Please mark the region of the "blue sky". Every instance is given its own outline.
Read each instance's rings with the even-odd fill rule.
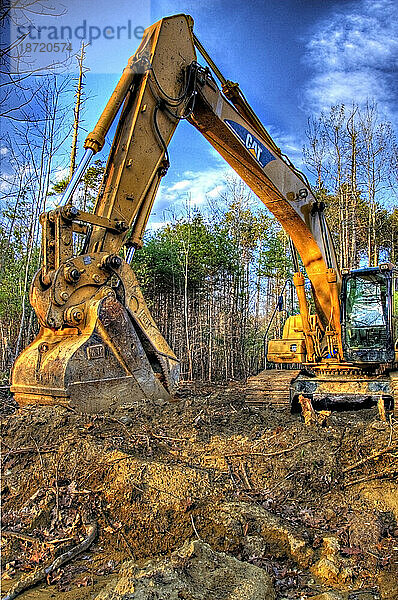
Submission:
[[[383,115],[398,127],[398,3],[393,0],[318,1],[308,0],[253,1],[244,3],[240,0],[154,0],[150,3],[122,0],[88,0],[82,5],[75,0],[64,2],[61,16],[54,15],[53,22],[77,25],[86,17],[88,25],[123,24],[130,19],[134,25],[147,25],[167,15],[182,12],[192,15],[195,21],[195,32],[224,75],[234,81],[238,81],[248,100],[283,151],[300,167],[307,117],[335,103],[365,102],[369,98],[375,98]],[[193,205],[205,206],[207,197],[216,198],[221,190],[227,167],[196,130],[186,123],[181,123],[170,145],[171,167],[161,186],[151,220],[154,226],[181,210],[190,191]],[[85,109],[85,127],[90,130],[106,102],[128,58],[138,45],[138,39],[106,40],[102,38],[94,41],[87,51],[87,64],[91,70],[86,76],[86,92],[89,97]],[[101,155],[105,159],[112,135]]]

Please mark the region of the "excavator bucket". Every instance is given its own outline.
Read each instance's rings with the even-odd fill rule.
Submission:
[[[117,405],[141,398],[160,399],[171,399],[178,379],[179,363],[173,352],[158,354],[142,333],[141,327],[115,297],[111,294],[91,304],[85,328],[54,330],[42,327],[36,339],[17,359],[13,371],[11,391],[20,405],[36,403],[66,405],[80,412],[94,413],[108,411]]]

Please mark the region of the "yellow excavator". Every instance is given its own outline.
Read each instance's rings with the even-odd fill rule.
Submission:
[[[11,389],[18,404],[65,404],[83,412],[107,411],[133,398],[173,398],[178,383],[179,361],[159,331],[147,307],[135,275],[130,265],[135,250],[140,248],[159,184],[169,166],[168,145],[180,120],[187,120],[200,132],[270,210],[291,238],[299,314],[286,319],[282,339],[268,342],[268,361],[304,366],[291,385],[292,404],[300,395],[326,403],[387,401],[398,407],[397,339],[398,335],[398,271],[390,264],[340,273],[331,236],[324,215],[324,206],[314,195],[306,178],[278,148],[246,100],[238,85],[225,79],[195,35],[191,16],[180,14],[163,19],[146,29],[140,46],[127,65],[94,130],[85,138],[85,153],[66,190],[60,206],[41,215],[42,235],[42,266],[31,284],[30,299],[41,327],[38,336],[18,357],[13,368]],[[73,205],[73,195],[92,156],[103,148],[106,135],[121,107],[121,112],[100,190],[92,213],[83,211]],[[315,309],[311,311],[296,251],[310,281]],[[196,49],[201,55],[206,68],[197,63]]]

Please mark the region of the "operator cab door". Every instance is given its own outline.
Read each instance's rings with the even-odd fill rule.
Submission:
[[[342,336],[344,357],[348,362],[359,363],[373,363],[377,364],[394,362],[395,356],[394,347],[397,331],[398,299],[397,277],[391,265],[382,265],[382,267],[353,270],[343,275],[342,286]]]

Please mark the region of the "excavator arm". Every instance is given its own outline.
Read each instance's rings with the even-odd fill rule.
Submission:
[[[306,180],[281,153],[263,127],[252,116],[252,111],[236,84],[223,84],[224,93],[220,90],[209,72],[205,72],[205,76],[198,86],[198,96],[190,121],[240,176],[274,215],[289,236],[300,256],[311,284],[318,317],[316,325],[323,332],[328,331],[330,340],[329,346],[335,356],[341,356],[339,295],[340,277],[332,240],[323,213],[324,206],[317,202]],[[294,279],[300,305],[301,323],[305,336],[308,356],[313,360],[320,357],[321,351],[316,342],[319,336],[311,321],[304,289],[304,278],[299,269],[295,255],[296,271]],[[226,99],[227,93],[232,102]]]
[[[308,359],[314,361],[322,355],[319,341],[322,336],[327,340],[329,352],[338,360],[341,355],[339,296],[340,279],[331,237],[324,218],[322,205],[317,202],[307,181],[281,153],[245,99],[238,86],[224,79],[194,35],[192,17],[177,15],[163,19],[146,30],[141,45],[128,64],[97,124],[85,141],[85,154],[66,191],[59,207],[41,216],[43,262],[31,286],[30,299],[41,326],[38,338],[17,358],[12,375],[12,390],[19,403],[65,403],[87,412],[106,410],[133,397],[171,398],[178,379],[178,360],[160,333],[147,308],[136,278],[129,265],[134,250],[141,247],[145,229],[159,185],[169,166],[168,145],[179,121],[185,118],[200,132],[241,177],[276,217],[290,237],[299,254],[311,282],[317,314],[315,321],[309,310],[304,290],[304,278],[297,264],[295,278],[301,317],[300,326],[305,342]],[[91,157],[103,147],[106,135],[121,107],[121,112],[100,190],[92,214],[82,211],[71,204],[73,194]],[[220,81],[220,90],[209,68],[197,64],[195,46],[200,51]],[[84,238],[82,251],[76,252],[76,238]],[[128,249],[126,261],[119,256],[123,246]]]

